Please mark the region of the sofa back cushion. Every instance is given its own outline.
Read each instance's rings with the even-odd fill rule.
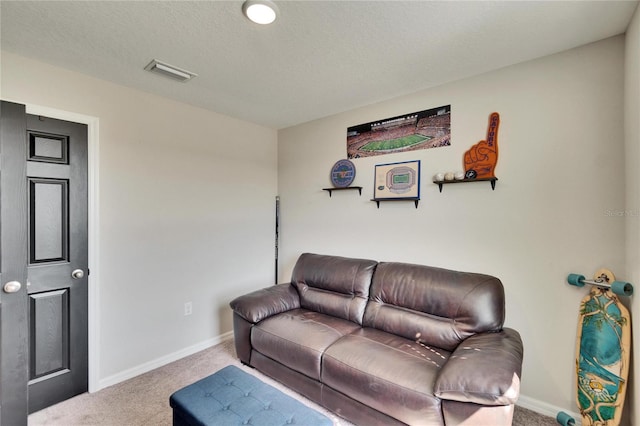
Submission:
[[[399,335],[409,339],[451,351],[464,339],[476,333],[488,331],[500,331],[504,322],[504,289],[499,279],[488,275],[460,272],[426,266],[401,263],[379,263],[373,278],[370,297],[363,320],[363,325]]]
[[[377,262],[372,260],[347,258],[342,257],[304,253],[299,257],[292,274],[292,283],[298,291],[302,308],[349,320],[361,325],[368,298],[372,278]]]

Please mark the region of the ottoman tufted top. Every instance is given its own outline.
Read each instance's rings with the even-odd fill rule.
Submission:
[[[273,426],[310,424],[332,426],[332,421],[325,416],[249,374],[234,366],[229,366],[176,392],[170,398],[170,404],[174,411],[174,425],[252,425]]]

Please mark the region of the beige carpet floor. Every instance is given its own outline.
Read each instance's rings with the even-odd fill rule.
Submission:
[[[242,365],[236,358],[232,340],[226,340],[218,345],[113,386],[92,394],[85,393],[30,415],[28,421],[28,425],[75,426],[97,425],[108,426],[167,426],[172,424],[172,411],[169,405],[169,396],[177,390],[211,374],[228,365],[235,365],[287,394],[295,397],[305,404],[321,412],[331,419],[335,426],[352,426],[352,424],[288,389],[277,382],[252,369]],[[553,419],[516,406],[513,426],[547,426],[558,425]]]

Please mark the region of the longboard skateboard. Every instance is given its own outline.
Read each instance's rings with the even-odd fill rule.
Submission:
[[[569,284],[581,287],[588,283],[593,286],[590,292],[581,300],[578,321],[576,347],[576,379],[577,385],[576,400],[582,419],[582,426],[615,426],[619,425],[627,388],[627,382],[630,360],[630,346],[631,320],[628,310],[619,300],[618,295],[632,295],[633,288],[632,284],[616,281],[612,271],[602,269],[596,272],[593,282],[580,275],[571,273],[568,277]],[[574,418],[561,411],[556,419],[562,426],[571,426],[576,424]]]

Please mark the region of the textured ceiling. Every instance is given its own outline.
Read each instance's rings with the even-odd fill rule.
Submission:
[[[242,1],[13,1],[1,0],[1,46],[4,50],[277,129],[286,127],[568,49],[619,34],[624,33],[637,5],[637,1],[277,1],[280,17],[270,27],[252,24],[241,14]],[[144,67],[154,58],[196,73],[198,77],[187,83],[176,82],[144,71]]]

